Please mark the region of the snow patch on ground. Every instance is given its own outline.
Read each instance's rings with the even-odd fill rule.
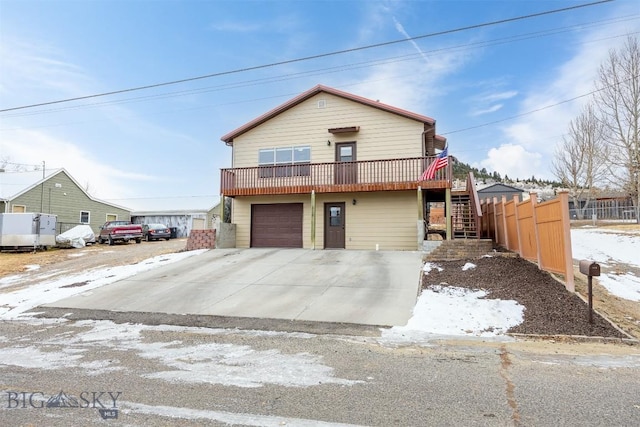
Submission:
[[[468,335],[482,337],[493,337],[504,334],[510,328],[522,323],[524,319],[524,307],[515,301],[506,301],[495,299],[486,299],[487,293],[483,290],[473,290],[452,286],[432,286],[423,290],[414,309],[413,315],[405,326],[396,326],[382,331],[381,341],[389,343],[396,342],[420,341],[424,339],[426,334],[449,335]]]
[[[468,262],[462,267],[463,272],[464,271],[465,271],[476,268],[476,265],[472,263]]]
[[[599,263],[604,267],[610,267],[619,264],[630,265],[640,269],[640,233],[634,231],[610,230],[594,227],[571,229],[571,237],[572,251],[574,260],[580,260],[587,259]],[[632,301],[640,301],[640,278],[632,272],[627,272],[623,274],[604,273],[597,278],[598,282],[606,288],[608,292],[618,297]]]
[[[77,321],[72,325],[80,330],[64,332],[38,343],[38,347],[27,345],[19,345],[0,349],[0,365],[39,369],[64,369],[69,368],[84,369],[90,376],[125,369],[117,359],[83,361],[83,354],[90,348],[133,352],[142,358],[156,360],[167,368],[143,375],[148,378],[160,379],[171,382],[202,384],[215,384],[251,388],[272,384],[289,387],[306,387],[323,384],[352,385],[363,381],[338,378],[333,375],[333,368],[322,363],[322,357],[306,353],[284,354],[277,350],[258,350],[246,345],[210,342],[192,345],[180,340],[165,342],[148,342],[144,333],[181,332],[191,334],[228,334],[234,332],[229,330],[214,330],[166,325],[152,326],[137,324],[117,324],[110,321]],[[290,338],[308,339],[314,335],[280,332],[241,331],[247,334],[271,336],[276,334]]]
[[[78,257],[85,256],[86,254],[85,252],[82,252],[78,253],[73,253],[68,255],[68,257]]]
[[[443,268],[438,265],[434,263],[426,262],[423,267],[423,269],[424,273],[428,275],[431,270],[435,269],[439,271],[443,271]]]
[[[351,424],[327,422],[316,420],[257,414],[235,413],[220,411],[194,409],[178,407],[160,406],[153,406],[139,403],[129,402],[122,402],[122,406],[126,412],[131,412],[139,414],[148,414],[158,416],[163,416],[171,420],[179,419],[196,420],[204,420],[217,421],[222,424],[227,425],[268,426],[286,426],[309,427],[359,427]]]
[[[640,301],[640,278],[629,272],[629,273],[619,275],[611,274],[603,274],[599,277],[596,278],[600,284],[604,286],[609,292],[621,298],[633,301]]]
[[[613,263],[622,263],[640,266],[640,235],[633,233],[626,233],[614,232],[597,228],[589,229],[579,228],[581,229],[571,229],[571,239],[573,258],[577,260],[588,259],[606,265]]]

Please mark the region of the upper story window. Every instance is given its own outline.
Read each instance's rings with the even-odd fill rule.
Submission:
[[[80,214],[80,223],[84,224],[88,224],[90,221],[90,212],[86,211],[81,211]]]
[[[262,149],[259,150],[259,166],[261,166],[259,174],[260,178],[273,177],[304,176],[310,175],[311,150],[311,146],[296,146],[294,147],[285,147]]]

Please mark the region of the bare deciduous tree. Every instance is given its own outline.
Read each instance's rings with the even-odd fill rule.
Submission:
[[[604,163],[604,151],[603,146],[604,130],[603,123],[598,119],[593,104],[588,104],[577,118],[570,122],[568,135],[563,138],[563,143],[557,148],[552,164],[552,171],[555,175],[569,191],[578,219],[583,219],[590,202],[597,197],[597,185],[601,182],[607,169]]]
[[[618,51],[612,49],[606,62],[601,65],[596,86],[598,90],[596,95],[597,105],[601,118],[607,127],[607,158],[610,169],[610,181],[613,186],[619,188],[632,197],[633,202],[636,209],[636,219],[640,224],[640,45],[637,37],[628,36],[624,46]]]

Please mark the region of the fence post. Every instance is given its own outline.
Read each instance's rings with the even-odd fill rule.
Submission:
[[[541,251],[539,230],[538,226],[537,213],[537,204],[538,202],[537,197],[537,193],[533,192],[529,192],[532,206],[532,211],[533,225],[536,244],[536,249],[537,263],[540,270],[542,267],[542,262]]]
[[[498,227],[499,227],[497,219],[497,212],[496,208],[497,202],[497,197],[494,196],[492,201],[493,205],[493,214],[494,234],[494,241],[496,245],[499,245],[499,234]]]
[[[514,194],[512,200],[513,198],[514,206],[514,210],[516,230],[517,239],[518,247],[518,252],[521,257],[522,257],[523,253],[522,246],[522,240],[520,230],[520,226],[519,209],[518,205],[519,201],[519,196],[516,194]]]
[[[558,193],[560,204],[561,202],[560,210],[562,221],[564,248],[565,278],[567,291],[575,292],[574,275],[572,253],[570,226],[570,219],[568,205],[569,198],[568,197],[568,191],[561,191]]]
[[[502,201],[501,205],[502,213],[502,225],[504,236],[504,243],[506,248],[510,249],[509,246],[508,230],[507,228],[506,211],[505,206],[506,200],[506,196],[502,194]]]

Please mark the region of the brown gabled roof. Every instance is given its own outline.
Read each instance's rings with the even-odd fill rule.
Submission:
[[[322,85],[317,85],[311,89],[297,96],[240,127],[221,137],[221,140],[230,145],[233,141],[233,139],[271,119],[281,113],[322,92],[330,94],[375,108],[415,120],[430,125],[435,125],[435,119],[428,117],[372,100]]]

